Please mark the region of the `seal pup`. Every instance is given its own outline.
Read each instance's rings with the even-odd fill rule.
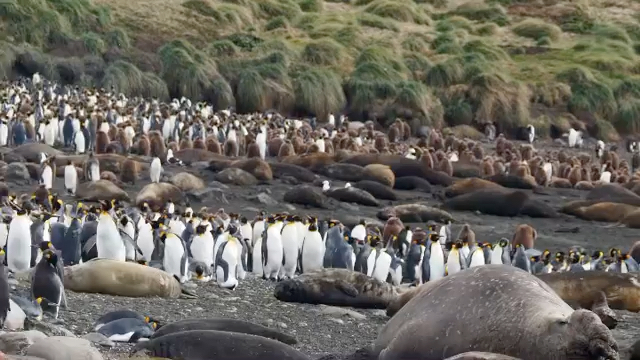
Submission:
[[[237,319],[225,318],[206,318],[202,319],[185,319],[170,323],[156,330],[150,339],[157,338],[169,334],[194,330],[214,330],[241,333],[255,335],[276,340],[289,345],[293,345],[298,343],[297,339],[293,337],[270,328],[257,324]]]
[[[618,346],[610,331],[593,312],[586,310],[574,310],[561,299],[549,286],[534,276],[514,267],[497,265],[486,265],[473,268],[422,286],[413,292],[413,296],[384,326],[374,344],[373,353],[379,360],[410,359],[438,360],[469,351],[484,351],[508,355],[524,359],[592,359],[602,357],[609,359],[619,359]],[[470,308],[467,304],[455,306],[450,299],[476,299],[481,297],[486,300]],[[466,340],[460,344],[459,338],[442,338],[442,327],[446,325]],[[499,303],[518,307],[518,312],[504,312],[504,308],[494,306]],[[479,330],[488,326],[496,330],[490,334]],[[487,317],[478,322],[477,311],[481,311]],[[523,318],[522,313],[543,315]],[[544,348],[538,345],[544,340]],[[526,337],[522,337],[523,331],[527,332]],[[416,342],[416,335],[422,340]]]
[[[137,342],[133,352],[141,351],[150,356],[176,359],[205,360],[215,358],[222,358],[230,360],[244,360],[257,357],[268,359],[291,360],[311,360],[307,356],[295,349],[281,342],[264,337],[236,332],[209,330],[191,330],[181,332],[171,333],[142,342]]]
[[[278,283],[274,290],[275,297],[280,301],[313,304],[321,304],[339,306],[349,306],[357,308],[372,308],[383,309],[387,307],[391,301],[395,300],[399,294],[399,289],[390,284],[373,279],[365,274],[345,269],[324,269],[303,274],[293,279],[284,280]]]

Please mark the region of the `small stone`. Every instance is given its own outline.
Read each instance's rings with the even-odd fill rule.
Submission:
[[[321,314],[329,316],[348,316],[355,319],[360,320],[365,320],[366,316],[362,314],[352,310],[333,306],[322,306],[320,310]]]
[[[273,206],[278,205],[279,202],[274,199],[269,195],[266,193],[259,193],[255,198],[255,200],[262,204],[270,206]]]
[[[43,333],[36,330],[28,330],[30,331],[18,332],[10,332],[0,335],[0,351],[9,354],[15,354],[19,353],[24,349],[31,345],[38,339],[48,337]]]
[[[238,297],[228,297],[226,298],[222,298],[223,301],[235,301],[241,299]]]
[[[306,327],[309,325],[305,322],[301,322],[297,325],[300,327]]]
[[[111,341],[104,335],[96,332],[92,332],[81,337],[95,344],[106,347],[110,348],[115,346],[115,342]]]
[[[236,307],[232,307],[228,309],[225,310],[230,313],[235,313],[237,312],[237,308]]]
[[[277,326],[284,329],[285,329],[289,327],[283,322],[279,322],[278,321]]]
[[[334,318],[330,318],[329,320],[337,323],[340,324],[344,325],[344,321],[340,319]]]

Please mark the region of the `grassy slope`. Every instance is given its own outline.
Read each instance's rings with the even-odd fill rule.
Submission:
[[[0,3],[0,37],[11,50],[0,56],[0,77],[37,71],[67,82],[114,87],[123,92],[161,97],[183,95],[214,101],[221,108],[234,103],[240,112],[276,108],[292,113],[322,116],[346,108],[353,117],[365,116],[388,120],[402,115],[415,118],[414,125],[475,125],[494,119],[506,130],[532,121],[543,134],[550,123],[566,128],[579,118],[594,135],[615,139],[615,128],[624,133],[640,131],[640,64],[636,49],[640,52],[640,4],[626,0],[561,1],[547,0],[520,2],[508,0],[463,1],[423,0],[351,0],[345,3],[314,0],[10,0]],[[34,16],[48,21],[31,22]]]

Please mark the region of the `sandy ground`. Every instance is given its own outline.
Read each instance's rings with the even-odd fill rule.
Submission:
[[[213,283],[199,284],[195,290],[198,296],[196,300],[151,298],[138,299],[89,294],[68,293],[69,310],[62,310],[60,316],[65,322],[65,327],[79,335],[89,332],[93,321],[106,312],[118,309],[131,309],[160,318],[167,322],[186,318],[223,316],[252,321],[280,329],[297,337],[300,342],[296,347],[313,358],[330,353],[347,354],[372,342],[386,319],[383,310],[355,310],[367,317],[359,320],[345,315],[338,318],[323,314],[321,306],[281,303],[273,297],[273,283],[250,276],[234,291],[221,290]],[[638,231],[625,228],[606,228],[606,223],[589,222],[566,216],[558,219],[508,218],[484,215],[467,212],[451,212],[456,220],[451,232],[456,235],[464,222],[471,225],[479,241],[495,242],[502,237],[510,238],[517,224],[526,223],[537,229],[539,237],[536,245],[537,249],[564,250],[573,245],[580,245],[589,250],[601,249],[605,250],[613,246],[628,249],[638,238]],[[342,204],[331,210],[299,209],[281,201],[283,193],[292,186],[274,180],[272,184],[247,187],[228,186],[224,191],[226,201],[220,201],[214,197],[196,200],[192,199],[191,206],[195,209],[204,206],[216,208],[223,207],[228,212],[237,212],[252,219],[257,210],[297,212],[315,214],[321,218],[332,217],[339,218],[348,214],[374,218],[379,208]],[[623,311],[617,312],[621,319],[614,333],[621,349],[627,348],[637,339],[636,335],[640,330],[640,317],[636,314]],[[549,189],[549,195],[534,195],[556,208],[568,201],[584,197],[587,192]],[[393,204],[421,202],[433,205],[439,203],[428,193],[399,191],[401,198]],[[193,172],[210,183],[213,179],[211,171],[171,167],[165,169],[169,174],[181,171]],[[119,345],[109,350],[103,349],[106,358],[120,358],[128,346]],[[265,192],[277,201],[277,205],[264,205],[255,200],[256,195]],[[137,185],[124,188],[133,196],[148,180],[148,174]],[[557,233],[557,229],[579,227],[578,233]],[[59,178],[54,186],[60,193],[63,186],[63,179]],[[31,191],[36,187],[35,183],[20,190]],[[24,291],[25,284],[19,284],[18,292]],[[383,202],[383,206],[391,204]]]

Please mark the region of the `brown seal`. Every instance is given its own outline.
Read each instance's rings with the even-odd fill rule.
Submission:
[[[582,219],[586,220],[608,222],[615,222],[619,221],[635,211],[638,210],[638,207],[626,204],[607,202],[601,202],[590,206],[580,207],[575,210],[575,216]]]
[[[430,220],[441,223],[445,223],[454,220],[451,214],[440,209],[422,204],[405,204],[401,205],[388,207],[383,209],[376,214],[378,218],[385,221],[392,217],[398,217],[401,221],[409,223],[419,223],[426,222]]]
[[[124,183],[128,183],[135,184],[140,175],[141,166],[139,162],[131,159],[126,159],[122,164],[122,170],[120,174],[120,180]]]
[[[537,237],[537,231],[531,226],[527,224],[519,224],[516,228],[515,232],[511,240],[511,245],[515,250],[516,245],[524,245],[525,249],[529,249],[534,248],[535,241]]]
[[[594,185],[589,181],[580,181],[575,185],[575,189],[580,190],[592,190],[594,189]]]
[[[214,179],[224,184],[231,184],[241,186],[248,186],[255,185],[259,182],[252,174],[242,169],[230,167],[219,172],[214,175]]]
[[[311,170],[315,169],[319,169],[327,166],[331,164],[335,163],[334,157],[329,154],[322,152],[324,153],[304,154],[292,156],[289,156],[281,158],[281,162],[297,165]]]
[[[282,281],[277,284],[274,291],[275,297],[281,301],[314,304],[322,304],[340,306],[349,306],[359,308],[378,308],[383,309],[400,294],[399,290],[395,287],[388,283],[379,281],[359,272],[335,268],[327,268],[303,274],[293,279]]]
[[[166,203],[170,200],[177,204],[183,202],[184,194],[176,185],[160,182],[162,183],[151,183],[147,185],[138,192],[135,202],[137,207],[141,207],[146,202],[153,211],[159,211],[165,207]]]
[[[185,192],[204,189],[206,186],[203,180],[196,176],[190,173],[185,172],[181,172],[171,177],[170,182],[171,183],[176,186],[181,190]]]
[[[264,181],[269,181],[273,180],[273,174],[271,168],[268,163],[263,160],[259,158],[251,158],[247,159],[243,159],[232,162],[229,166],[241,169],[248,172],[254,176],[259,180]]]
[[[107,180],[100,179],[94,182],[85,182],[78,185],[76,192],[76,198],[86,201],[99,201],[104,200],[109,201],[113,199],[124,201],[130,201],[128,194],[113,183]]]
[[[513,217],[518,216],[530,197],[523,191],[515,191],[507,192],[501,189],[482,189],[445,200],[442,206],[445,209],[461,211],[478,211],[485,214],[490,215]]]
[[[121,186],[120,181],[116,175],[113,172],[109,171],[104,171],[100,173],[100,178],[104,180],[107,180],[119,186]]]
[[[95,258],[82,264],[66,267],[64,273],[64,285],[66,289],[80,293],[98,293],[118,296],[137,297],[151,297],[156,296],[166,298],[178,298],[182,292],[180,284],[176,279],[166,272],[155,268],[134,263],[99,258]]]
[[[293,204],[297,204],[311,207],[327,209],[328,207],[328,198],[317,188],[306,185],[300,185],[294,187],[286,192],[283,197],[283,201]]]
[[[553,177],[550,182],[549,186],[555,188],[565,188],[565,189],[569,188],[569,189],[573,187],[573,186],[569,180],[570,179],[563,178]]]
[[[506,189],[504,187],[496,183],[491,181],[478,178],[468,178],[466,179],[458,180],[451,185],[444,189],[444,193],[446,197],[454,197],[482,189]]]
[[[393,172],[389,166],[380,164],[371,164],[364,167],[363,177],[362,180],[370,180],[378,182],[387,186],[393,188],[395,181],[395,176]]]
[[[195,162],[206,162],[214,160],[227,159],[223,156],[203,149],[197,149],[185,149],[174,152],[174,157],[181,160],[184,164],[189,165]]]
[[[512,266],[494,265],[485,265],[468,269],[421,286],[414,295],[383,327],[373,345],[372,355],[379,360],[404,359],[438,360],[470,351],[490,352],[526,359],[575,359],[588,360],[602,356],[608,359],[619,359],[618,346],[610,331],[593,312],[586,310],[574,310],[559,297],[547,284],[529,273]],[[443,336],[443,329],[448,329],[455,337]],[[517,307],[517,311],[505,311],[505,306]],[[490,335],[481,329],[494,328]],[[467,299],[481,299],[470,304]],[[485,314],[480,319],[477,314]],[[521,336],[526,329],[526,337]]]
[[[95,151],[96,154],[99,154],[106,153],[107,147],[110,142],[107,133],[106,133],[102,131],[98,131],[96,134]]]
[[[363,154],[352,156],[340,162],[364,166],[377,163],[389,166],[394,173],[396,177],[413,176],[418,176],[424,178],[433,185],[439,185],[448,186],[453,183],[453,178],[447,174],[429,168],[419,161],[406,158],[402,155],[384,154]]]
[[[619,224],[624,225],[630,228],[634,228],[635,229],[640,228],[640,211],[633,211],[627,215],[619,221]]]

